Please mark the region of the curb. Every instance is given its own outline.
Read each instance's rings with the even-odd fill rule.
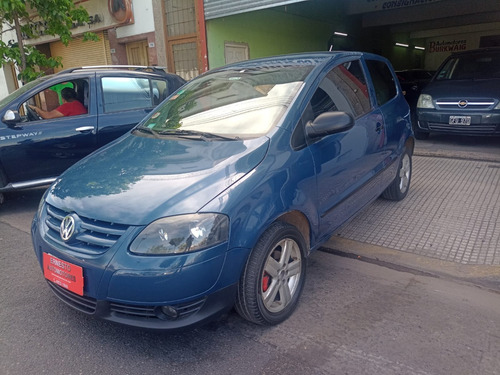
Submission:
[[[500,150],[498,156],[494,154],[490,154],[478,152],[458,151],[436,151],[426,150],[415,148],[414,152],[414,156],[428,157],[447,158],[463,160],[480,161],[485,162],[489,162],[500,163]]]
[[[328,253],[379,265],[389,268],[417,275],[440,278],[449,278],[473,284],[479,287],[488,289],[500,294],[500,266],[476,265],[456,263],[413,254],[402,251],[382,247],[339,237],[332,237],[318,250]]]

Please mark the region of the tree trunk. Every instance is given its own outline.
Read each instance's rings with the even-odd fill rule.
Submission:
[[[24,47],[24,43],[21,31],[21,28],[19,20],[17,14],[14,14],[14,21],[17,39],[20,53],[21,64],[18,67],[21,73],[22,72],[27,68],[26,57]],[[22,79],[24,85],[24,79]]]

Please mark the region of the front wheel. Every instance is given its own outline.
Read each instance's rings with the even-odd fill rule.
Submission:
[[[397,201],[404,199],[408,193],[410,185],[411,180],[412,168],[412,160],[410,152],[407,150],[405,150],[400,161],[398,172],[395,178],[382,194],[382,197],[386,199]]]
[[[239,282],[237,298],[235,307],[238,313],[244,318],[252,322],[263,325],[273,325],[281,323],[291,315],[297,306],[304,284],[306,276],[306,244],[301,234],[294,226],[281,222],[274,222],[266,231],[259,240],[251,253]]]

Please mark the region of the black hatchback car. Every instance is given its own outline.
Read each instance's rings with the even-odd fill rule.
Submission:
[[[414,129],[416,138],[421,139],[427,138],[431,132],[440,133],[472,135],[483,136],[500,135],[500,48],[488,48],[468,51],[453,54],[445,60],[432,80],[422,91],[417,104],[418,126]]]
[[[122,66],[93,67],[75,68],[40,78],[23,86],[0,101],[0,204],[3,200],[3,193],[26,188],[45,185],[51,182],[67,168],[90,153],[127,132],[146,116],[149,112],[173,92],[185,83],[184,79],[174,74],[166,73],[163,69],[156,67]],[[74,99],[86,108],[79,114],[54,118],[44,118],[40,116],[61,108],[64,103],[63,92],[67,87],[73,91]]]

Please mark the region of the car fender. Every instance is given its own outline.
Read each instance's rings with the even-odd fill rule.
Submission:
[[[230,240],[228,248],[242,248],[251,249],[271,223],[292,212],[299,212],[307,221],[312,238],[305,238],[308,244],[317,237],[318,217],[315,200],[316,178],[312,156],[307,148],[298,152],[278,145],[279,150],[270,151],[261,163],[240,180],[207,204],[201,211],[206,212],[222,212],[230,217]]]

